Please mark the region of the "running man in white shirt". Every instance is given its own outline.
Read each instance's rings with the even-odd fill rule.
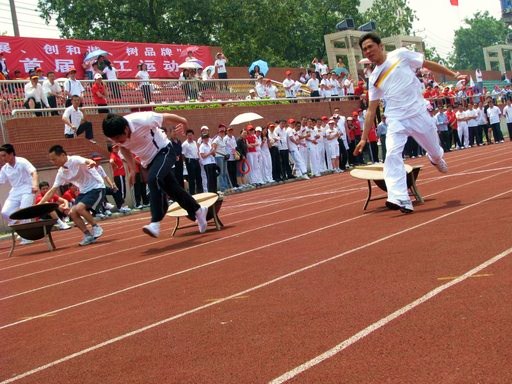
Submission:
[[[439,143],[436,126],[427,110],[425,102],[421,92],[420,83],[415,74],[418,68],[425,67],[431,71],[459,78],[466,78],[435,62],[424,60],[423,54],[400,48],[387,54],[380,38],[376,33],[370,32],[360,37],[359,44],[364,56],[376,65],[369,79],[369,104],[361,140],[354,151],[354,155],[359,155],[368,141],[368,136],[374,122],[377,109],[382,98],[386,103],[386,113],[388,125],[387,140],[387,154],[384,166],[384,176],[388,194],[386,205],[389,209],[399,210],[404,213],[412,213],[413,207],[407,189],[406,174],[402,154],[408,136],[412,136],[428,153],[431,163],[441,172],[446,173],[449,169],[443,158],[444,153]]]
[[[200,233],[205,233],[207,226],[206,216],[208,208],[200,207],[194,198],[182,188],[176,179],[173,169],[176,158],[171,142],[161,128],[177,123],[176,130],[182,134],[187,123],[186,119],[173,114],[149,112],[138,112],[123,116],[112,114],[107,115],[103,123],[103,129],[104,135],[120,145],[120,150],[127,163],[130,175],[130,184],[134,185],[135,177],[135,163],[132,154],[139,157],[141,164],[148,172],[147,181],[150,192],[151,223],[143,227],[143,232],[153,237],[158,237],[160,232],[160,223],[164,218],[168,208],[168,202],[166,194],[188,212],[189,216],[197,219]]]
[[[35,167],[29,161],[22,157],[16,156],[14,147],[10,144],[3,144],[0,148],[0,159],[3,165],[0,170],[0,185],[8,182],[11,186],[8,196],[2,207],[1,214],[10,225],[15,223],[9,218],[11,214],[20,209],[33,205],[34,199],[34,195],[38,190],[38,175]],[[20,244],[28,244],[33,241],[22,239]]]
[[[49,157],[51,162],[59,168],[53,185],[43,197],[39,203],[41,204],[46,202],[53,197],[59,187],[66,184],[73,183],[80,191],[69,214],[75,224],[84,234],[84,238],[78,245],[85,246],[93,243],[103,234],[103,230],[96,222],[90,210],[97,210],[100,206],[105,196],[105,186],[102,178],[94,167],[97,164],[92,160],[77,155],[69,156],[61,145],[53,145],[49,151]],[[83,219],[85,219],[91,226],[91,230],[89,231]]]

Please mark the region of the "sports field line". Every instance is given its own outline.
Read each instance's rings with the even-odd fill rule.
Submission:
[[[361,218],[366,217],[371,213],[364,213],[364,214],[349,218],[339,222],[300,234],[278,241],[267,244],[238,253],[195,266],[147,281],[119,290],[67,306],[50,311],[0,326],[0,330],[21,324],[30,321],[48,316],[67,310],[107,298],[126,292],[173,277],[177,276],[223,262],[240,256],[245,254],[263,249],[283,243],[327,229]],[[485,180],[496,175],[492,175],[481,179],[463,184],[426,196],[427,197],[432,196],[439,193],[444,192]],[[62,284],[68,282],[68,280],[62,282],[53,284],[49,286],[40,287],[34,290],[40,290],[49,287]],[[82,276],[81,278],[88,277],[95,274]],[[117,269],[126,265],[124,265],[115,268]],[[286,221],[293,221],[293,218]],[[243,233],[241,233],[232,236],[237,236]],[[310,214],[305,216],[312,216]],[[163,255],[157,257],[165,256]]]
[[[260,284],[209,303],[189,310],[148,325],[110,339],[43,365],[22,373],[0,382],[0,384],[6,384],[11,383],[66,362],[89,353],[160,326],[184,317],[220,304],[243,295],[265,288],[276,283],[350,254],[357,252],[406,233],[464,211],[489,201],[511,193],[512,189],[508,190],[445,214],[439,216],[403,230],[395,232],[363,245],[348,250],[336,255],[301,268],[267,281]],[[409,310],[433,297],[444,290],[464,280],[473,274],[478,272],[509,254],[512,250],[512,248],[503,253],[492,258],[469,271],[460,277],[426,294],[425,296],[410,304],[411,305],[416,302]],[[386,324],[394,318],[398,317],[395,313],[390,315],[388,320],[380,325],[375,325],[379,328]],[[357,341],[355,339],[352,344]]]

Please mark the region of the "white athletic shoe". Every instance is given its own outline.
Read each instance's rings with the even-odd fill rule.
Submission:
[[[439,172],[443,173],[447,173],[448,171],[448,166],[445,160],[444,159],[440,159],[440,160],[437,164],[433,162],[429,155],[429,159],[432,165],[433,165],[437,168]]]
[[[393,210],[399,210],[403,213],[412,213],[414,210],[412,203],[410,200],[401,200],[393,201],[387,200],[385,204],[388,209]]]
[[[112,204],[107,202],[106,204],[105,202],[105,209],[110,210],[112,210],[115,206]]]
[[[95,242],[97,240],[91,235],[84,235],[84,236],[83,240],[79,243],[80,246],[84,246],[89,245]]]
[[[33,243],[33,241],[28,239],[22,238],[21,237],[20,244],[21,245],[27,245]]]
[[[142,230],[143,230],[144,233],[152,237],[157,238],[159,237],[160,227],[160,222],[152,222],[149,224],[144,226]]]
[[[91,233],[94,238],[95,239],[99,238],[103,233],[103,229],[98,225],[94,226],[93,225]]]
[[[59,223],[58,224],[58,228],[61,230],[67,230],[71,228],[72,227],[68,224],[62,221]]]
[[[198,224],[199,230],[200,233],[204,233],[206,231],[207,227],[207,218],[206,220],[208,208],[204,207],[201,207],[195,212],[196,218]]]
[[[128,213],[132,210],[129,207],[125,206],[122,207],[118,210],[122,213]]]

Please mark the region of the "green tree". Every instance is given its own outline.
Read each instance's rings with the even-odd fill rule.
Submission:
[[[412,30],[412,24],[416,18],[415,11],[410,8],[407,0],[375,0],[369,9],[363,14],[366,21],[376,21],[377,32],[383,37],[387,37],[400,34],[405,35],[409,35]]]
[[[483,49],[485,47],[505,43],[507,35],[509,31],[506,25],[502,21],[498,20],[491,16],[488,11],[475,13],[472,18],[467,18],[463,21],[467,24],[467,27],[460,27],[455,33],[454,45],[455,49],[451,60],[456,68],[461,69],[466,69],[485,68]]]

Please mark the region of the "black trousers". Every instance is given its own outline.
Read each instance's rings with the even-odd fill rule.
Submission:
[[[90,140],[94,138],[92,124],[91,122],[83,122],[78,128],[76,132],[76,136],[80,135],[81,133],[85,132],[85,137]],[[65,134],[66,139],[67,138],[74,138],[74,135],[70,134]]]
[[[138,206],[142,204],[146,205],[150,202],[149,201],[146,190],[146,184],[144,181],[140,172],[138,172],[135,176],[134,190],[135,200],[135,205]]]
[[[116,186],[120,192],[123,199],[125,199],[126,195],[126,178],[123,174],[122,176],[114,176],[113,178]],[[120,206],[117,207],[120,208]]]
[[[273,180],[276,181],[282,181],[283,179],[282,174],[282,170],[280,157],[280,153],[278,147],[274,146],[272,146],[271,148],[270,146],[270,151],[272,167],[272,172]]]
[[[279,150],[280,159],[281,167],[281,179],[286,179],[293,178],[293,175],[289,159],[289,150],[285,149],[287,150]]]
[[[192,195],[203,192],[201,173],[200,165],[198,159],[187,159],[186,157],[185,162],[188,174],[189,190],[190,194]]]
[[[233,188],[239,187],[238,186],[237,179],[236,174],[237,176],[237,167],[238,161],[234,160],[230,161],[227,161],[227,168],[230,181]]]
[[[180,186],[175,177],[173,167],[175,162],[176,156],[170,145],[161,149],[147,168],[148,174],[148,179],[147,181],[150,192],[150,200],[151,222],[160,222],[164,217],[168,209],[168,197],[179,204],[182,208],[186,210],[191,218],[195,218],[195,213],[200,207],[196,200]]]
[[[348,160],[348,152],[346,147],[345,149],[345,145],[343,140],[342,139],[338,139],[339,148],[340,154],[340,168],[341,170],[345,170],[347,166]]]
[[[217,183],[216,164],[207,164],[203,166],[207,177],[207,184],[208,192],[215,193],[217,193]]]
[[[47,98],[50,108],[57,108],[57,103],[56,96],[50,95],[48,95]],[[59,115],[59,113],[58,111],[52,111],[49,113],[53,116],[55,116]]]
[[[105,192],[106,190],[105,196],[107,196],[109,195],[113,197],[117,208],[121,208],[124,203],[124,198],[121,191],[119,189],[115,191],[112,188],[106,187]],[[106,202],[106,197],[105,200]]]
[[[451,140],[450,131],[448,130],[444,131],[439,131],[439,136],[441,145],[444,151],[445,152],[446,152],[450,151],[451,145]]]
[[[151,86],[148,84],[143,84],[141,87],[142,92],[145,100],[148,105],[151,101]]]

